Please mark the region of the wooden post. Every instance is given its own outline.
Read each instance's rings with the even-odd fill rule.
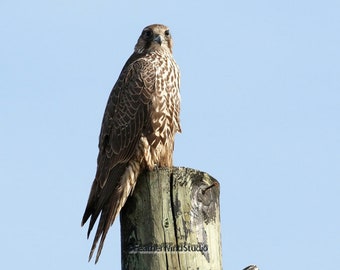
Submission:
[[[123,270],[206,270],[217,270],[222,269],[220,230],[219,185],[217,181],[207,174],[193,169],[175,167],[171,169],[162,168],[143,173],[139,178],[133,193],[122,210],[120,217],[121,223],[121,234],[122,266]]]

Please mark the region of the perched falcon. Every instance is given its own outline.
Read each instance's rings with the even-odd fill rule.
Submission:
[[[134,51],[124,66],[119,77],[110,94],[104,114],[99,140],[99,152],[97,160],[97,170],[82,221],[82,227],[90,217],[88,232],[88,237],[97,219],[101,215],[89,257],[90,261],[98,241],[100,240],[95,262],[97,262],[100,255],[107,232],[135,187],[138,175],[145,169],[151,170],[155,167],[171,167],[174,145],[174,137],[176,132],[181,132],[179,117],[180,107],[180,95],[179,91],[180,75],[178,67],[172,56],[172,39],[168,27],[158,24],[154,24],[144,28],[135,46]]]

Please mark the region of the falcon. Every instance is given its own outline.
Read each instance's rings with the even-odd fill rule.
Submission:
[[[181,132],[179,116],[180,108],[180,95],[179,91],[180,81],[179,69],[172,55],[173,41],[168,27],[160,24],[154,24],[144,28],[134,48],[134,52],[126,62],[110,94],[103,117],[101,130],[99,138],[99,152],[97,160],[97,169],[81,224],[83,226],[89,219],[88,238],[99,216],[98,225],[89,256],[90,261],[99,241],[95,263],[97,263],[102,250],[105,238],[109,229],[130,195],[133,191],[138,177],[143,170],[152,170],[156,167],[172,167],[173,162],[174,138],[176,132]]]

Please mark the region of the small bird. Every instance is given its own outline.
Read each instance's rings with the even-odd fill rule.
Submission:
[[[244,270],[259,270],[259,268],[255,265],[250,265],[248,266],[243,269]]]
[[[103,117],[101,130],[99,138],[99,152],[97,160],[97,169],[81,224],[82,226],[90,219],[87,238],[100,214],[99,222],[89,257],[90,262],[97,244],[100,239],[95,262],[96,264],[102,251],[105,238],[110,227],[133,191],[138,177],[144,169],[152,170],[156,167],[172,167],[173,163],[174,138],[176,133],[181,131],[179,115],[180,111],[180,76],[179,69],[172,55],[173,41],[168,27],[160,24],[153,24],[144,28],[135,46],[134,51],[125,64],[110,94]]]

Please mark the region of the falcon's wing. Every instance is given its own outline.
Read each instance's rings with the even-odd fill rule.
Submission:
[[[124,68],[110,95],[104,114],[99,141],[99,149],[97,174],[107,174],[95,176],[100,182],[100,187],[104,186],[110,169],[120,163],[124,163],[131,159],[137,143],[140,138],[142,132],[147,126],[149,122],[149,109],[151,102],[151,96],[154,90],[155,78],[155,73],[153,65],[143,60],[138,60]]]
[[[148,132],[150,128],[150,117],[149,112],[151,104],[151,96],[154,90],[155,80],[155,75],[154,66],[150,63],[142,59],[132,62],[129,60],[123,69],[110,95],[104,114],[101,131],[99,139],[99,152],[97,162],[97,172],[92,186],[87,205],[82,221],[83,226],[91,215],[88,233],[89,235],[100,213],[101,215],[95,238],[93,243],[90,258],[101,235],[100,250],[107,232],[117,214],[117,204],[119,204],[122,196],[117,187],[129,161],[135,153],[136,146],[143,132]]]

